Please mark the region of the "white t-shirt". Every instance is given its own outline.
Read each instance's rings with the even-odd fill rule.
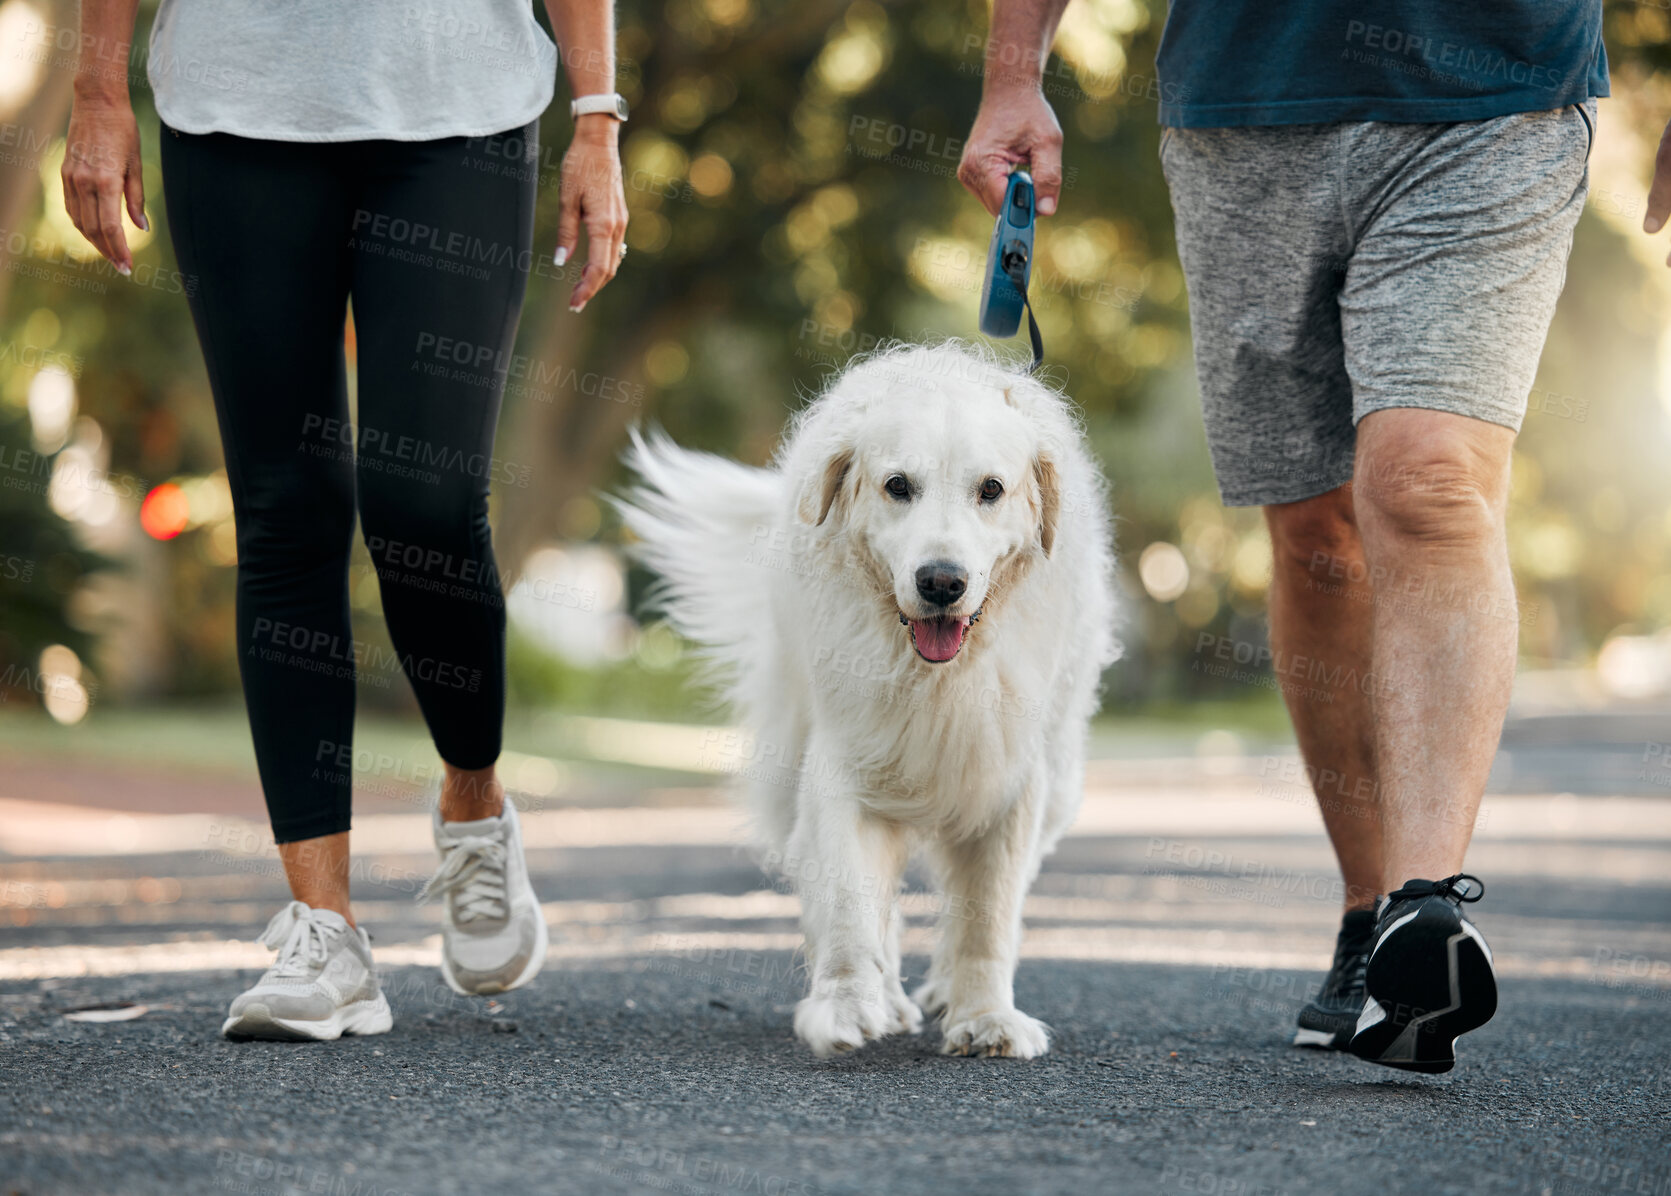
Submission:
[[[521,127],[544,112],[554,94],[556,47],[534,18],[531,0],[278,0],[161,0],[151,34],[147,71],[159,116],[167,125],[188,133],[222,132],[268,140],[326,142],[377,139],[416,141],[458,136],[485,136]]]

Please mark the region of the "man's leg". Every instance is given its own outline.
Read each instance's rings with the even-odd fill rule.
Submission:
[[[1454,1067],[1454,1041],[1492,1018],[1498,998],[1489,945],[1462,909],[1485,894],[1479,881],[1460,872],[1512,689],[1518,625],[1503,528],[1511,450],[1561,287],[1574,226],[1585,201],[1593,104],[1452,124],[1348,124],[1340,127],[1342,159],[1366,166],[1348,178],[1341,209],[1360,231],[1338,300],[1357,431],[1353,478],[1354,506],[1374,589],[1372,706],[1386,901],[1380,908],[1364,975],[1365,1004],[1347,1049],[1366,1060],[1424,1073]]]
[[[1371,676],[1372,597],[1349,485],[1306,500],[1264,507],[1274,555],[1269,614],[1271,648],[1279,662],[1303,658],[1320,663],[1322,675],[1337,679],[1333,684],[1284,686],[1283,692],[1299,744],[1343,878],[1346,910],[1371,909],[1383,888],[1381,827],[1376,802],[1372,710],[1364,679]]]
[[[1384,885],[1389,889],[1411,878],[1441,879],[1460,870],[1506,714],[1515,669],[1518,623],[1504,527],[1513,432],[1508,428],[1463,416],[1416,408],[1390,408],[1369,413],[1360,424],[1353,502],[1370,575],[1379,581],[1373,611],[1373,723]]]

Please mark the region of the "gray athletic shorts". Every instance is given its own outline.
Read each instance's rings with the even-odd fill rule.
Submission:
[[[1206,430],[1222,497],[1227,506],[1294,502],[1329,491],[1351,480],[1357,421],[1380,408],[1417,407],[1455,413],[1518,430],[1565,272],[1572,234],[1587,193],[1587,160],[1596,117],[1594,100],[1584,105],[1469,122],[1440,124],[1358,123],[1164,130],[1161,151],[1187,283]]]

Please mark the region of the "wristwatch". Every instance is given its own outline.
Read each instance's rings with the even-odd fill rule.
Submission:
[[[586,95],[572,100],[570,106],[571,118],[591,114],[608,114],[623,122],[628,121],[628,107],[624,97],[617,93]]]

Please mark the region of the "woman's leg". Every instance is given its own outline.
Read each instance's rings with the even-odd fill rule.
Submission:
[[[349,199],[331,147],[179,133],[164,128],[161,149],[170,225],[213,391],[235,510],[238,552],[236,619],[239,663],[260,775],[276,839],[296,898],[349,916],[345,839],[350,817],[350,770],[337,763],[350,758],[355,696],[353,643],[349,620],[347,566],[355,515],[352,439],[348,434],[343,335],[349,268],[345,240]]]
[[[548,934],[527,873],[517,816],[492,771],[500,749],[505,700],[505,609],[487,520],[490,484],[517,484],[522,467],[494,456],[494,433],[531,257],[535,165],[532,127],[511,137],[369,146],[356,225],[353,296],[359,352],[359,483],[362,529],[377,572],[390,635],[447,770],[434,831],[441,863],[427,892],[445,897],[441,974],[460,993],[494,994],[529,983],[544,962]]]
[[[506,137],[375,144],[365,159],[366,182],[358,200],[352,286],[359,359],[359,495],[363,532],[378,575],[389,632],[447,770],[441,806],[445,821],[464,821],[498,814],[503,795],[492,769],[500,750],[505,697],[505,609],[487,518],[490,484],[514,485],[523,477],[519,464],[495,457],[494,436],[531,257],[536,166],[530,159],[535,126]]]

